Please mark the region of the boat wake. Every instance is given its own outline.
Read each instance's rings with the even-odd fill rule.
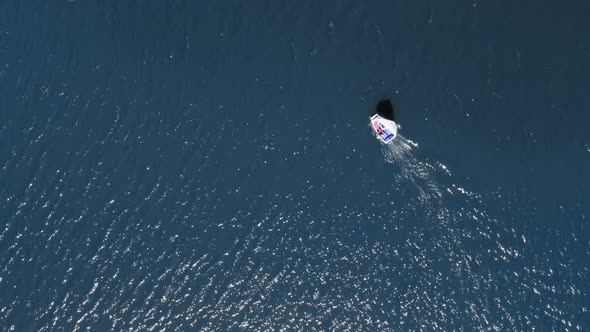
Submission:
[[[394,141],[389,144],[382,144],[382,151],[385,161],[396,166],[397,172],[396,181],[398,185],[406,185],[410,184],[419,194],[419,201],[430,209],[433,209],[439,205],[445,190],[441,184],[437,181],[437,174],[440,173],[451,176],[451,174],[446,166],[439,162],[430,163],[417,156],[419,144],[400,135]]]
[[[439,161],[433,160],[420,150],[418,144],[398,134],[392,143],[381,145],[384,160],[395,168],[394,189],[407,199],[402,205],[400,201],[388,218],[401,228],[411,222],[419,222],[421,226],[416,226],[406,237],[407,241],[420,250],[420,254],[413,257],[419,262],[424,262],[424,269],[412,276],[416,283],[440,284],[426,291],[429,295],[420,306],[431,306],[430,299],[436,298],[437,306],[445,306],[459,310],[463,304],[470,313],[468,325],[478,330],[489,329],[503,330],[509,327],[528,326],[527,316],[513,317],[510,310],[521,300],[515,296],[497,291],[497,280],[504,280],[506,287],[532,296],[540,294],[539,289],[561,288],[556,293],[567,294],[567,288],[541,279],[537,271],[553,272],[541,262],[525,259],[535,255],[522,233],[518,233],[508,220],[501,221],[489,213],[503,214],[493,208],[499,199],[503,205],[517,205],[512,197],[497,193],[492,196],[470,192],[458,184],[447,167]],[[561,314],[572,309],[558,301],[557,297],[547,296],[545,305],[554,306],[555,326],[570,326],[571,322]],[[478,296],[482,293],[495,294],[496,307],[492,309]],[[529,315],[536,316],[546,314],[542,306],[530,307]],[[528,265],[523,277],[513,281],[511,276],[521,276],[515,267],[519,264]],[[432,317],[430,321],[445,322],[445,317]],[[490,311],[500,319],[490,320]],[[446,280],[454,280],[451,288],[446,284]],[[431,270],[428,266],[437,266],[437,270]],[[454,289],[446,293],[440,289]]]

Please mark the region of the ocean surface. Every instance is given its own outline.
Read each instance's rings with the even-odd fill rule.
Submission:
[[[36,1],[0,0],[0,331],[590,331],[590,101],[590,2],[583,0],[566,1],[212,1]],[[376,140],[367,121],[377,101],[391,98],[401,127],[399,139],[387,147]]]

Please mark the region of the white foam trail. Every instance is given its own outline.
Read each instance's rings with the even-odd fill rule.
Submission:
[[[415,151],[420,145],[400,135],[396,139],[389,144],[382,144],[382,151],[386,162],[393,164],[399,167],[399,180],[410,183],[420,192],[420,201],[428,206],[432,208],[434,203],[439,203],[442,196],[443,189],[434,177],[435,172],[439,169],[425,161],[420,160],[415,156]],[[439,167],[446,169],[441,163]]]

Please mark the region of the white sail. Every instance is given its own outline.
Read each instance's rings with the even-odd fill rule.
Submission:
[[[398,127],[396,123],[394,121],[382,118],[381,121],[384,125],[384,126],[390,130],[391,130],[395,137],[397,134]]]
[[[398,129],[397,125],[394,121],[382,118],[380,115],[376,114],[371,117],[372,126],[375,131],[377,135],[384,143],[388,143],[392,141],[397,135],[397,129]]]

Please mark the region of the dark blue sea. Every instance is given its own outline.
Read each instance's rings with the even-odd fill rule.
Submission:
[[[351,1],[223,1],[0,0],[0,331],[590,331],[590,26],[588,1]],[[391,99],[401,134],[390,146],[376,140],[368,119],[380,99]]]

